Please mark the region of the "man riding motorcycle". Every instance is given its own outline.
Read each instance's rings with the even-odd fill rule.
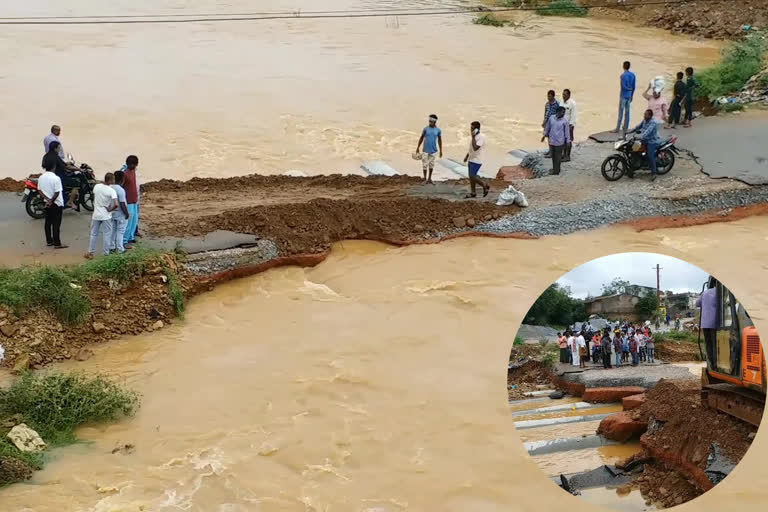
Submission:
[[[82,177],[78,173],[78,169],[67,164],[61,157],[59,153],[61,144],[57,141],[51,141],[49,145],[48,151],[42,158],[42,169],[52,168],[61,180],[67,201],[66,206],[74,209],[80,211],[78,200]]]
[[[634,133],[640,133],[642,142],[646,148],[646,152],[652,174],[652,182],[657,178],[657,163],[656,158],[660,140],[658,134],[658,122],[653,119],[653,110],[647,109],[644,114],[644,120],[631,131]],[[628,173],[629,178],[634,178],[633,171],[630,166]]]

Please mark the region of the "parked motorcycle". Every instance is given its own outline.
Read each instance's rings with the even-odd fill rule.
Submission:
[[[609,181],[617,181],[626,174],[633,174],[638,170],[650,170],[650,164],[645,145],[639,140],[632,137],[625,138],[615,142],[614,148],[616,153],[606,158],[602,164],[601,171],[604,178]],[[675,145],[678,137],[670,137],[660,143],[656,154],[657,174],[664,175],[671,171],[675,163],[675,155],[680,153]]]
[[[29,216],[36,219],[41,219],[45,217],[45,201],[39,193],[37,184],[39,175],[30,175],[25,182],[25,189],[21,199]],[[79,191],[78,204],[90,212],[94,210],[93,201],[93,188],[96,183],[94,171],[88,164],[82,163],[74,174],[79,179]],[[71,155],[67,155],[67,163],[75,167],[75,162]],[[66,193],[71,193],[72,188],[69,188]]]

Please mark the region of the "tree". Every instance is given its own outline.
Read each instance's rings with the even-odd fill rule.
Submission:
[[[539,297],[531,307],[525,317],[524,323],[536,325],[561,325],[566,326],[585,318],[586,314],[584,302],[571,296],[571,292],[570,288],[561,286],[556,283],[546,289]]]
[[[642,320],[652,319],[656,316],[659,306],[659,302],[657,296],[652,294],[649,294],[639,300],[635,307],[635,311]]]
[[[630,286],[630,282],[616,277],[610,283],[602,285],[602,294],[603,296],[620,294],[625,292],[626,288]]]

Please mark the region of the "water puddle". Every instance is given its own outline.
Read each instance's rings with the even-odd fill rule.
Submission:
[[[582,490],[579,497],[594,505],[606,507],[619,512],[643,512],[660,510],[652,504],[646,504],[644,499],[639,490],[631,490],[629,493],[622,489],[596,488]]]

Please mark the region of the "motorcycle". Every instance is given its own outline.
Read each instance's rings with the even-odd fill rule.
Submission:
[[[650,163],[645,145],[638,139],[625,137],[615,143],[614,148],[616,153],[607,157],[602,164],[601,171],[604,178],[609,181],[617,181],[626,174],[631,175],[638,170],[650,170]],[[678,137],[670,137],[660,143],[656,154],[657,174],[664,175],[671,171],[675,163],[675,155],[680,153],[675,145]]]
[[[25,206],[26,211],[29,216],[36,219],[41,219],[45,217],[45,201],[39,193],[37,184],[39,175],[30,175],[25,182],[25,189],[21,199]],[[74,173],[79,182],[79,191],[78,204],[90,212],[94,210],[93,199],[93,189],[96,183],[94,171],[88,164],[82,163]],[[71,166],[76,167],[75,161],[71,155],[67,155],[66,162]],[[72,186],[66,191],[71,192]]]

